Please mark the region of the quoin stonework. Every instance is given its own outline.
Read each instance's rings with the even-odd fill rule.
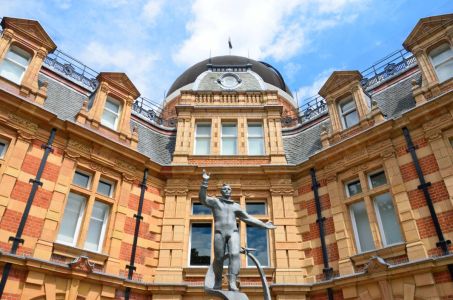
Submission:
[[[267,63],[230,55],[209,58],[189,68],[174,82],[162,104],[155,104],[143,97],[125,73],[97,72],[61,51],[38,21],[3,16],[0,43],[0,258],[2,299],[148,299],[153,300],[214,299],[203,290],[204,277],[213,257],[214,218],[197,199],[202,169],[212,174],[207,193],[215,197],[224,183],[231,184],[233,199],[249,214],[265,223],[270,221],[278,227],[272,232],[237,222],[241,246],[256,249],[255,255],[263,267],[274,300],[319,299],[453,299],[453,135],[453,14],[420,18],[403,43],[403,48],[364,71],[340,70],[333,72],[316,96],[299,108],[280,72]],[[238,286],[251,299],[263,299],[259,274],[243,254]]]

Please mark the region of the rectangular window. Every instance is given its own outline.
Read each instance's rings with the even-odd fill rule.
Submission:
[[[91,180],[91,176],[88,174],[84,172],[77,170],[74,175],[72,183],[76,185],[84,188],[89,189]]]
[[[355,125],[359,122],[356,106],[353,98],[352,97],[348,97],[348,98],[341,101],[339,103],[341,118],[344,128],[349,128]]]
[[[386,246],[402,242],[402,236],[400,228],[395,211],[392,199],[389,193],[385,193],[375,197],[374,202],[376,212],[378,219],[379,228],[380,230],[383,243]]]
[[[0,76],[5,78],[17,84],[20,84],[31,59],[31,55],[25,51],[13,45],[8,51],[3,61],[0,66]]]
[[[193,203],[192,208],[192,215],[211,215],[211,209],[204,205],[200,203]]]
[[[97,189],[97,193],[108,197],[112,197],[113,193],[113,183],[103,179],[100,179],[99,182]]]
[[[196,125],[194,154],[199,155],[206,155],[210,154],[211,132],[211,124],[203,123],[196,124]]]
[[[358,252],[363,252],[371,250],[375,248],[368,217],[364,201],[361,201],[350,205],[350,210],[352,222],[353,227],[356,241],[356,244]]]
[[[76,242],[83,216],[86,202],[86,198],[80,195],[73,193],[69,193],[68,198],[60,228],[57,238],[57,241],[68,245],[75,246]]]
[[[105,103],[104,109],[101,121],[101,124],[105,126],[114,130],[116,130],[118,125],[119,118],[121,106],[120,102],[109,97],[107,97],[107,99]]]
[[[266,215],[266,204],[263,202],[248,202],[250,203],[246,203],[246,211],[248,214],[255,215]]]
[[[0,159],[3,159],[6,153],[7,147],[8,147],[8,143],[5,141],[1,139],[0,140]]]
[[[348,197],[352,197],[352,196],[362,192],[360,181],[359,179],[346,183],[346,192]]]
[[[95,200],[93,207],[92,212],[90,219],[89,226],[85,243],[84,248],[91,251],[100,252],[102,249],[105,234],[108,218],[109,210],[109,206],[106,204]]]
[[[237,153],[237,128],[236,124],[232,123],[223,123],[222,126],[222,141],[221,154],[224,155],[236,155]]]
[[[387,184],[386,176],[384,171],[379,171],[374,173],[373,173],[368,176],[370,188],[372,189],[383,185]]]
[[[210,223],[201,223],[197,224],[192,224],[191,227],[190,250],[190,266],[209,266],[211,262],[211,227],[212,227]]]
[[[448,43],[444,43],[430,52],[429,55],[431,58],[432,63],[437,75],[439,82],[443,82],[449,79],[453,76],[453,50]]]
[[[267,230],[263,228],[247,225],[246,230],[247,248],[253,248],[257,250],[252,253],[258,260],[262,266],[269,266],[268,243],[268,237]],[[250,258],[247,258],[247,266],[254,266],[253,260],[252,262]]]
[[[262,124],[258,123],[248,123],[248,154],[251,155],[263,155],[265,154],[264,143],[264,139],[263,128]]]

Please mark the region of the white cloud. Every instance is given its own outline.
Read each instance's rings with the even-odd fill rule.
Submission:
[[[228,37],[231,37],[233,46],[232,54],[246,56],[250,54],[250,58],[259,59],[271,57],[277,60],[286,60],[308,48],[313,34],[337,25],[342,22],[353,22],[357,14],[369,0],[294,0],[284,1],[270,0],[266,1],[258,0],[232,0],[228,1],[216,0],[194,0],[192,7],[193,18],[186,25],[189,36],[172,56],[177,63],[184,65],[189,65],[203,59],[211,52],[213,56],[228,54]]]
[[[318,93],[319,91],[324,84],[335,69],[334,68],[330,68],[326,70],[325,70],[316,76],[312,84],[310,85],[300,87],[297,91],[296,94],[300,105],[304,104],[302,101],[319,94]]]
[[[154,23],[157,16],[161,13],[164,2],[163,0],[150,0],[144,5],[142,13],[142,17],[146,22],[150,23]]]

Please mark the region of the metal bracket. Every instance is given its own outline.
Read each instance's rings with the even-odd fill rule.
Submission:
[[[8,238],[8,242],[9,241],[15,242],[20,244],[24,244],[24,239],[13,236],[11,236]]]

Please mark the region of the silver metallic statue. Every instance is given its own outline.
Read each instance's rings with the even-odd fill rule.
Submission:
[[[238,218],[248,224],[268,229],[275,229],[276,227],[270,222],[265,223],[251,216],[244,211],[238,203],[234,202],[231,198],[231,187],[225,183],[221,189],[221,197],[217,198],[207,196],[208,181],[210,177],[204,169],[202,176],[203,180],[200,188],[199,195],[200,202],[211,209],[214,217],[215,228],[214,243],[214,260],[211,266],[215,278],[213,286],[208,288],[215,290],[221,290],[222,286],[222,280],[223,264],[226,253],[226,247],[228,247],[228,254],[229,262],[228,275],[229,291],[238,291],[236,283],[240,268],[240,240],[236,218]],[[209,270],[207,275],[209,277]]]

